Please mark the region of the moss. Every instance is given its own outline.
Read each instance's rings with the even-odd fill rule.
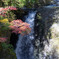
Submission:
[[[39,15],[37,15],[38,19],[42,19],[43,18]]]

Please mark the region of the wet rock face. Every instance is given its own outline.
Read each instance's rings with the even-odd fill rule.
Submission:
[[[58,43],[59,42],[58,40],[59,34],[58,33],[59,33],[59,30],[58,29],[59,29],[59,14],[58,13],[59,13],[59,8],[43,8],[37,13],[37,16],[36,16],[36,21],[35,21],[36,25],[35,25],[35,34],[36,36],[35,36],[35,50],[34,50],[34,53],[36,57],[36,59],[39,59],[41,57],[41,58],[46,58],[49,59],[50,58],[50,59],[53,59],[55,57],[55,58],[58,58],[58,55],[57,54],[58,54],[57,52],[59,48]],[[51,49],[51,51],[49,52],[49,49]],[[50,43],[53,42],[53,45]],[[57,47],[57,48],[54,48],[54,47]],[[49,54],[51,52],[52,54]],[[54,51],[52,52],[52,50]],[[56,42],[57,42],[57,45]],[[49,44],[46,44],[49,43]],[[48,49],[48,52],[47,52]],[[46,53],[46,56],[45,53]],[[50,58],[51,55],[51,58]],[[46,43],[46,42],[48,42]],[[48,45],[50,45],[48,46]],[[42,52],[42,51],[44,51]],[[37,42],[38,41],[38,42]],[[44,48],[43,47],[44,47]],[[43,49],[42,48],[43,48]],[[46,53],[47,52],[47,53]],[[47,54],[48,53],[48,54]],[[57,55],[57,56],[56,55]]]
[[[47,37],[49,33],[49,39],[51,34],[49,28],[50,28],[54,21],[53,19],[54,15],[54,13],[55,9],[42,8],[40,9],[42,10],[38,9],[40,10],[37,14],[35,22],[35,39],[39,39],[40,41],[41,42],[48,39]]]

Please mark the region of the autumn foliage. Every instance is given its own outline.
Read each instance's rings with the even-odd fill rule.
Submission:
[[[4,37],[0,37],[0,42],[6,42],[7,40],[8,39]]]
[[[30,33],[31,32],[31,28],[28,26],[31,26],[27,23],[22,21],[23,20],[18,19],[16,20],[12,20],[14,21],[10,22],[10,26],[9,27],[14,31],[11,31],[17,34],[20,33],[21,35],[25,35]]]
[[[13,10],[17,10],[17,8],[12,6],[10,6],[3,8],[4,7],[0,7],[0,29],[3,29],[3,31],[0,30],[0,32],[1,32],[5,31],[7,27],[9,31],[11,29],[13,33],[24,35],[26,35],[30,33],[31,31],[30,25],[28,23],[24,22],[20,19],[14,20],[9,22],[9,21],[7,13],[8,11]],[[3,36],[1,37],[0,38],[0,42],[7,42],[5,41],[9,38],[7,36],[7,38]],[[2,15],[3,18],[1,18]],[[7,17],[5,17],[6,15]],[[5,34],[5,36],[6,36],[6,35]],[[0,34],[1,34],[1,33],[0,33]]]
[[[1,16],[6,16],[4,15],[8,12],[6,11],[13,10],[17,10],[17,8],[12,6],[9,6],[5,8],[1,7],[0,8],[0,16],[3,15]]]

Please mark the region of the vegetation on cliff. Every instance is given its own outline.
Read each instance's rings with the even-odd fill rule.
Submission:
[[[9,4],[10,0],[6,1],[6,0],[1,1],[3,0],[1,0],[0,11],[0,50],[1,56],[0,54],[0,59],[4,58],[5,59],[16,59],[16,56],[13,48],[11,44],[10,43],[10,36],[12,32],[16,33],[16,31],[18,35],[19,34],[25,35],[29,34],[31,30],[28,23],[22,22],[24,21],[17,19],[16,21],[16,15],[14,13],[15,10],[16,12],[17,8],[13,6],[17,5],[14,3],[14,1],[12,1],[12,3]],[[16,28],[16,29],[15,30],[15,28]]]
[[[0,3],[1,3],[0,6],[4,6],[2,7],[9,6],[13,6],[21,8],[23,7],[32,8],[37,8],[41,6],[47,5],[51,3],[51,0],[1,0]]]

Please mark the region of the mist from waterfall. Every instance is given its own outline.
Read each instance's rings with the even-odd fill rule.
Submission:
[[[28,22],[26,23],[30,24],[31,32],[30,34],[24,36],[20,35],[19,36],[18,42],[17,42],[16,46],[17,46],[15,51],[17,58],[18,59],[34,59],[34,48],[32,42],[33,39],[34,41],[34,23],[36,12],[37,11],[29,11],[28,15],[24,18],[26,19],[25,22]]]

